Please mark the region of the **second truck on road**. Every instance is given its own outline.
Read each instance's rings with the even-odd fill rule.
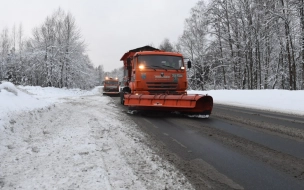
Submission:
[[[106,77],[105,77],[103,90],[103,94],[106,95],[119,95],[119,91],[120,81],[119,83],[118,78]]]

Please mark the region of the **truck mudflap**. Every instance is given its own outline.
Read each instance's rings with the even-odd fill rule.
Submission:
[[[213,97],[206,95],[167,95],[163,94],[157,95],[144,95],[124,94],[124,105],[129,106],[130,109],[137,110],[151,110],[168,111],[175,112],[175,111],[183,113],[209,115],[211,114],[213,106]]]

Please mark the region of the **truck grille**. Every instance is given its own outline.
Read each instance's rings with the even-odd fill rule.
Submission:
[[[116,92],[120,91],[116,88],[117,89],[105,89],[104,92]]]
[[[177,88],[177,83],[171,82],[148,82],[146,83],[149,91],[154,90],[163,90],[167,91],[168,89],[168,91],[172,90],[176,90]]]
[[[103,91],[106,92],[117,92],[118,90],[119,89],[115,86],[106,86],[108,87],[104,87]]]

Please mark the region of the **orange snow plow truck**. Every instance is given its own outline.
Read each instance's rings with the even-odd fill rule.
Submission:
[[[206,95],[188,95],[186,90],[187,88],[187,75],[183,57],[181,54],[177,53],[163,51],[149,46],[145,46],[128,51],[120,58],[124,65],[124,87],[121,88],[120,97],[121,104],[128,106],[130,110],[150,110],[176,112],[191,115],[202,115],[208,118],[211,113],[213,106],[213,97]],[[191,62],[187,61],[187,68],[191,68]]]
[[[103,94],[106,95],[119,95],[119,89],[120,81],[119,83],[118,78],[106,77],[105,78],[103,90]]]

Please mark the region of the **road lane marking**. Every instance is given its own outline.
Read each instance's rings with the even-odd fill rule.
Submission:
[[[171,137],[172,141],[176,142],[178,144],[184,148],[188,148],[186,146],[181,143],[177,140]]]
[[[153,126],[151,127],[158,128],[158,127],[153,124],[153,123],[148,120],[144,118],[142,119],[144,120],[151,125]]]

